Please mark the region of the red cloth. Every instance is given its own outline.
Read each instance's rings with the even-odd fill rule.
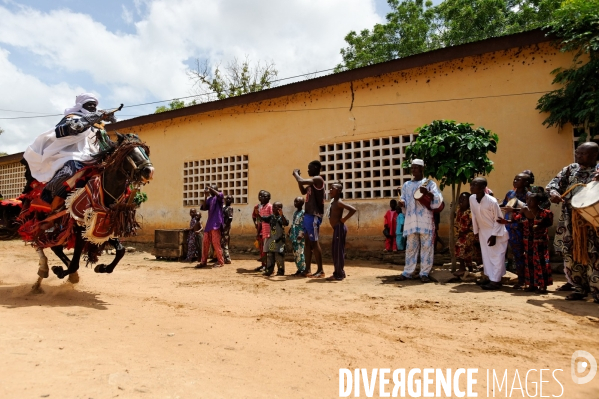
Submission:
[[[273,215],[272,206],[272,204],[268,203],[267,204],[262,206],[262,207],[259,211],[259,213],[261,217]],[[270,224],[265,222],[262,222],[262,226],[261,231],[262,237],[264,240],[270,237]]]
[[[215,229],[207,232],[204,232],[202,250],[202,256],[201,263],[206,264],[207,262],[211,242],[214,249],[214,255],[217,259],[217,265],[224,265],[223,254],[221,244],[221,233],[219,229]]]
[[[397,219],[397,212],[392,210],[388,210],[385,215],[384,220],[384,227],[388,227],[390,237],[386,237],[385,244],[385,249],[388,251],[397,251],[396,233]]]

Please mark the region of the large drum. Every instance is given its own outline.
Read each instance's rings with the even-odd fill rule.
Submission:
[[[430,192],[428,195],[424,195],[419,189],[414,192],[414,199],[419,202],[427,209],[433,211],[433,213],[439,213],[443,211],[445,205],[443,201],[438,209],[433,209],[431,208],[431,204],[433,197],[433,196]],[[423,183],[421,187],[426,187],[428,184],[428,180]]]
[[[599,228],[599,181],[592,181],[579,191],[572,197],[571,204],[574,209],[588,222],[596,228]]]

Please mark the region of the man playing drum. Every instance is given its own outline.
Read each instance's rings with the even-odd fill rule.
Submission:
[[[583,244],[588,247],[589,263],[584,265],[574,262],[573,255],[572,222],[572,198],[584,188],[580,187],[575,188],[562,197],[571,186],[578,183],[590,183],[597,174],[597,161],[599,154],[599,146],[593,142],[588,142],[581,145],[576,149],[575,156],[576,162],[563,168],[553,180],[547,185],[546,190],[550,197],[551,202],[557,204],[562,202],[562,212],[559,220],[554,242],[555,251],[562,254],[564,261],[564,269],[568,283],[557,289],[561,291],[576,291],[565,298],[569,300],[582,300],[591,292],[596,302],[599,302],[599,240],[592,228],[588,228],[588,242]]]
[[[434,240],[435,226],[432,211],[415,198],[425,196],[430,199],[430,209],[437,209],[443,204],[442,194],[434,181],[424,178],[424,161],[420,159],[414,159],[411,164],[412,180],[404,183],[401,189],[401,195],[398,205],[404,208],[405,219],[403,236],[407,238],[404,272],[394,280],[403,281],[411,278],[416,268],[420,253],[420,278],[423,283],[430,283],[429,274],[433,264],[434,250]]]

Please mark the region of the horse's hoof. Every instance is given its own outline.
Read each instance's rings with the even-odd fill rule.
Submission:
[[[52,267],[52,270],[56,276],[60,279],[63,279],[67,274],[63,269],[63,268],[59,266],[56,266]]]
[[[77,271],[73,273],[69,274],[68,280],[71,284],[75,284],[79,283],[80,279]]]
[[[32,286],[31,293],[32,294],[40,294],[44,293],[43,289],[41,287],[42,278],[40,277],[39,277],[36,283]]]
[[[39,277],[44,278],[48,278],[49,276],[49,269],[43,269],[39,268],[37,273]]]
[[[103,264],[102,264],[95,266],[94,271],[94,272],[99,273],[106,273],[106,269],[105,271],[106,266]]]

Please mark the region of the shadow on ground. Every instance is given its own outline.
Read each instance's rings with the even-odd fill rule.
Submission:
[[[77,290],[71,283],[65,283],[58,286],[47,286],[42,285],[43,293],[32,293],[31,288],[32,284],[25,284],[14,286],[0,286],[0,306],[10,309],[36,306],[59,307],[84,307],[99,310],[107,310],[107,303],[99,299],[98,294]]]

